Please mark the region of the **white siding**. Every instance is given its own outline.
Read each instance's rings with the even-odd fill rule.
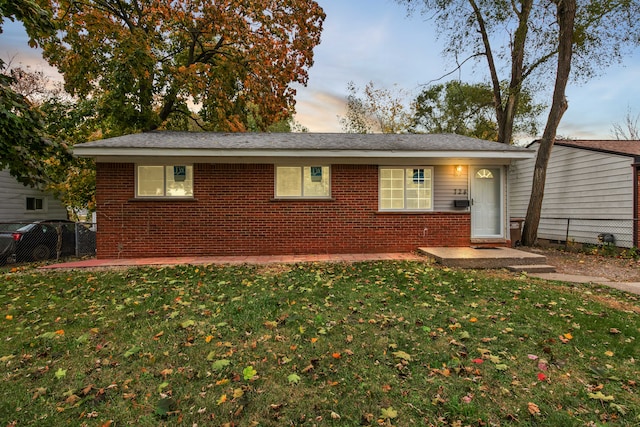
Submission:
[[[454,200],[468,200],[469,196],[468,179],[468,166],[463,166],[463,172],[459,175],[454,174],[454,165],[434,166],[434,207],[435,211],[448,211],[463,212],[469,210],[465,208],[454,208]],[[467,194],[455,194],[461,192]]]
[[[2,202],[0,205],[0,221],[9,221],[29,219],[67,219],[67,212],[60,202],[52,196],[35,189],[22,185],[14,178],[10,174],[8,170],[0,170],[0,199]],[[43,210],[33,211],[27,211],[26,206],[26,197],[34,197],[43,199]]]
[[[633,219],[633,190],[632,157],[592,151],[572,147],[554,146],[548,168],[538,238],[586,243],[598,243],[597,236],[601,233],[612,233],[615,237],[617,247],[632,247]],[[511,167],[509,176],[510,192],[510,216],[515,217],[525,217],[531,190],[533,169],[535,162],[535,158],[515,162]],[[569,225],[569,232],[567,237],[567,225]]]

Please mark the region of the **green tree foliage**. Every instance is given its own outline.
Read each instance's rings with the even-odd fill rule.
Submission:
[[[96,117],[95,101],[90,99],[84,100],[66,99],[62,97],[53,97],[46,100],[42,105],[41,110],[45,116],[45,131],[58,141],[65,141],[71,145],[102,137],[100,130],[102,124]],[[86,209],[90,211],[95,211],[95,162],[91,159],[73,157],[69,159],[54,158],[47,164],[50,181],[47,187],[64,205],[70,207],[77,216],[78,210]]]
[[[527,87],[533,93],[550,92],[555,77],[559,46],[558,19],[556,3],[560,1],[538,2],[531,0],[395,0],[400,4],[405,5],[410,12],[420,11],[434,20],[439,30],[440,37],[446,42],[445,54],[462,66],[469,60],[484,61],[490,78],[500,142],[509,143],[512,139],[520,96]],[[578,0],[573,40],[572,77],[583,82],[610,64],[620,61],[633,45],[637,44],[640,34],[640,3],[636,0]]]
[[[19,93],[12,87],[16,81],[15,74],[6,69],[6,64],[0,59],[0,169],[8,168],[12,176],[26,185],[42,187],[49,181],[46,169],[46,162],[53,158],[70,158],[65,145],[48,138],[43,129],[44,125],[42,112],[25,96]],[[23,23],[30,37],[30,45],[35,46],[34,39],[51,31],[52,27],[47,13],[34,2],[29,0],[0,0],[0,34],[4,19],[18,20]]]
[[[414,104],[414,127],[416,132],[439,133],[453,133],[488,140],[498,141],[498,127],[495,118],[493,95],[490,85],[481,83],[469,84],[455,80],[442,84],[432,85],[422,91],[416,98]],[[520,99],[520,105],[516,119],[516,132],[521,132],[530,135],[535,135],[537,131],[537,117],[541,110],[541,106],[535,104],[530,93],[525,91]]]
[[[490,78],[498,127],[498,141],[508,143],[512,140],[515,119],[523,88],[547,89],[553,87],[549,113],[541,141],[534,170],[532,191],[523,234],[523,245],[535,243],[544,192],[546,170],[559,123],[568,106],[565,93],[570,77],[585,80],[608,65],[621,60],[631,47],[636,47],[640,39],[640,2],[633,0],[552,0],[548,2],[493,0],[395,0],[412,11],[419,9],[435,19],[441,34],[447,41],[446,52],[455,57],[458,64],[463,64],[470,59],[486,60]],[[509,79],[501,79],[500,72],[508,72]],[[502,88],[501,80],[508,80],[507,88]],[[554,84],[550,84],[549,76],[553,76]]]
[[[66,91],[83,99],[95,99],[98,116],[106,123],[110,134],[150,130],[165,125],[170,128],[188,128],[189,119],[197,119],[195,126],[208,130],[223,131],[246,131],[253,127],[263,131],[273,124],[291,117],[294,111],[295,93],[292,83],[306,84],[309,69],[313,61],[313,49],[319,42],[325,14],[314,0],[293,0],[284,2],[275,0],[214,2],[207,0],[160,2],[152,0],[90,0],[79,2],[72,0],[40,0],[53,12],[58,32],[42,40],[46,59],[64,75]]]
[[[19,68],[13,68],[8,72],[12,80],[11,89],[19,96],[23,97],[29,106],[28,114],[37,114],[39,118],[39,131],[50,144],[61,146],[71,146],[77,143],[102,137],[99,129],[104,125],[96,119],[94,100],[77,100],[68,95],[59,84],[54,84],[42,72]],[[91,160],[71,157],[66,151],[62,154],[54,152],[47,157],[38,157],[38,166],[41,170],[39,174],[47,177],[42,183],[41,188],[51,192],[65,205],[75,210],[86,209],[92,210],[95,204],[95,167]]]
[[[347,86],[348,94],[346,107],[347,111],[345,116],[339,118],[343,130],[348,133],[403,133],[408,132],[411,126],[411,113],[405,103],[409,97],[409,93],[401,89],[392,90],[381,88],[376,88],[373,82],[369,82],[362,91],[362,95],[359,94],[360,90],[353,82],[349,82]]]

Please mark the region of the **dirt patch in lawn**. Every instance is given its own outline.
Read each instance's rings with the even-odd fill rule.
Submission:
[[[553,248],[521,248],[534,253],[542,254],[547,257],[547,264],[554,266],[558,273],[576,275],[580,275],[601,277],[618,282],[640,282],[640,260],[580,252],[569,251]]]

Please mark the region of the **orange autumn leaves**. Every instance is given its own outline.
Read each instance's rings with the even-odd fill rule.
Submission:
[[[276,0],[211,2],[202,0],[162,2],[141,0],[132,3],[113,0],[77,2],[69,0],[50,0],[50,6],[59,25],[59,32],[49,37],[43,45],[45,57],[65,75],[66,88],[71,94],[103,100],[106,108],[98,112],[111,115],[126,127],[133,126],[142,130],[154,129],[177,116],[182,117],[186,111],[204,127],[220,131],[266,130],[269,126],[291,116],[295,105],[293,83],[306,84],[309,70],[313,63],[313,49],[319,44],[325,13],[315,0],[295,0],[284,3]],[[200,107],[196,116],[195,103]]]

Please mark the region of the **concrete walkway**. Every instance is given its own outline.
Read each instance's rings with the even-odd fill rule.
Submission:
[[[640,283],[636,282],[615,282],[603,277],[564,274],[560,273],[532,273],[528,276],[540,278],[546,280],[560,281],[572,283],[589,283],[598,284],[618,289],[623,291],[640,295]]]
[[[309,262],[357,262],[381,260],[408,261],[424,261],[425,257],[412,253],[375,253],[371,254],[329,254],[307,255],[239,256],[165,257],[121,259],[92,259],[47,265],[39,268],[46,269],[66,269],[89,268],[106,267],[158,265],[213,264],[225,264],[229,265],[250,264],[292,263]]]
[[[285,263],[287,264],[307,262],[358,262],[382,260],[401,261],[427,261],[428,257],[415,253],[375,253],[373,254],[336,254],[302,255],[255,256],[181,257],[168,257],[121,259],[92,259],[62,263],[52,264],[40,267],[42,269],[76,269],[87,268],[140,266],[151,265],[155,266],[189,264],[215,264],[228,265]],[[618,289],[623,291],[640,295],[640,283],[614,282],[606,278],[563,274],[557,273],[530,273],[529,276],[549,280],[577,283],[589,283],[600,284]]]

